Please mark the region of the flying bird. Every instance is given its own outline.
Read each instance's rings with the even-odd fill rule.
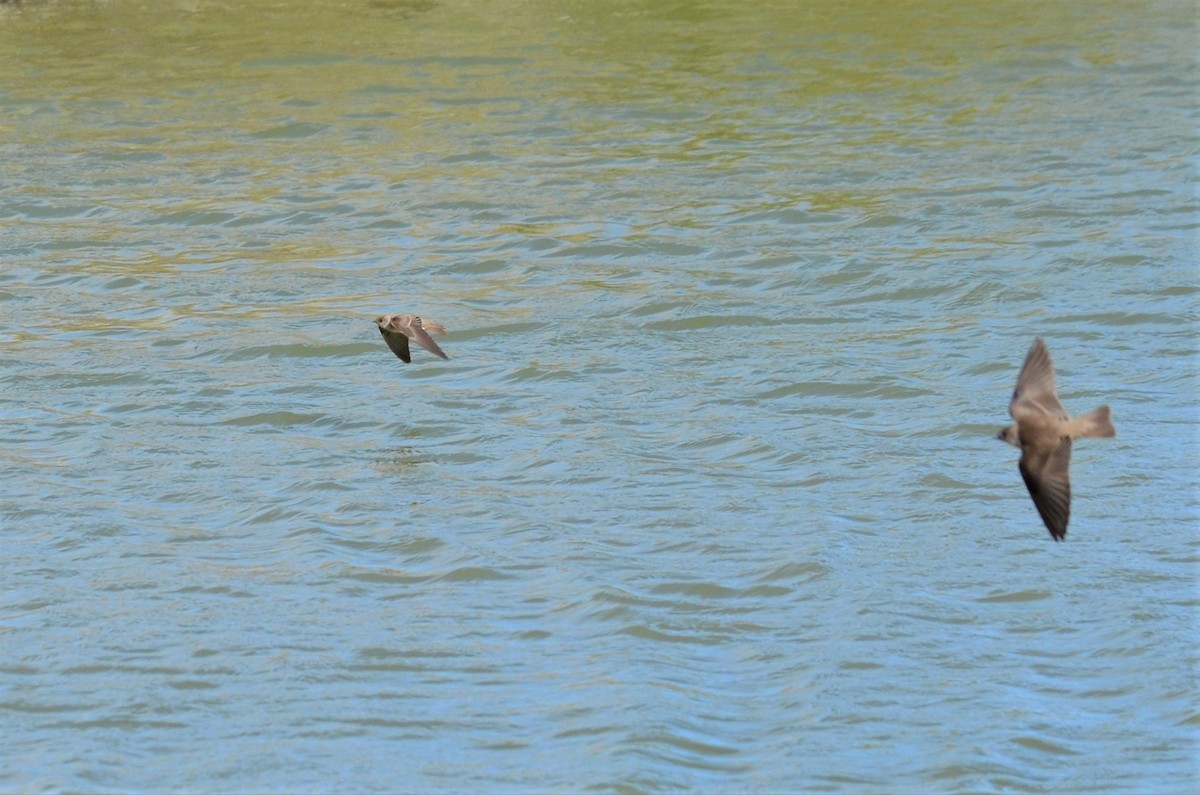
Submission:
[[[396,313],[383,315],[373,319],[388,346],[405,364],[411,361],[409,341],[415,341],[424,348],[443,359],[449,359],[429,334],[443,334],[447,331],[443,325],[429,321],[424,321],[417,315]]]
[[[1114,437],[1117,433],[1111,421],[1109,406],[1103,405],[1074,418],[1069,417],[1056,394],[1056,381],[1050,354],[1043,340],[1039,336],[1030,348],[1017,381],[1009,411],[1015,422],[1000,432],[998,438],[1020,448],[1022,453],[1018,466],[1038,512],[1055,541],[1065,539],[1070,512],[1069,466],[1073,439],[1087,437]]]

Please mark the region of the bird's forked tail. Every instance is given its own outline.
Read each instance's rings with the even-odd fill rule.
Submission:
[[[1111,419],[1110,406],[1102,405],[1086,413],[1075,417],[1070,420],[1067,427],[1068,434],[1071,438],[1092,437],[1113,437],[1117,434]]]

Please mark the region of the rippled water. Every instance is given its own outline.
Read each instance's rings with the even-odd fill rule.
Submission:
[[[0,787],[12,791],[256,791],[1187,792],[1197,785],[1197,305],[1194,6],[1186,2],[774,3],[553,2],[141,3],[115,0],[0,5],[0,519],[6,562],[0,624]],[[1052,543],[1022,485],[1014,450],[995,440],[1022,357],[1035,335],[1048,339],[1069,411],[1111,403],[1119,436],[1076,445],[1072,526],[1066,544]],[[388,352],[369,319],[384,311],[414,311],[447,324],[446,363],[417,348],[406,366]]]

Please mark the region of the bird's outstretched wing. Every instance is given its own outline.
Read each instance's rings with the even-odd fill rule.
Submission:
[[[1019,468],[1035,505],[1049,532],[1056,541],[1065,539],[1070,513],[1070,492],[1069,469],[1072,446],[1071,438],[1064,437],[1058,445],[1047,452],[1038,452],[1027,448],[1020,460]]]
[[[380,326],[379,330],[389,348],[403,361],[407,363],[411,363],[411,358],[408,338],[403,333],[389,330]]]
[[[409,325],[409,329],[412,338],[427,350],[445,360],[449,358],[436,343],[424,327],[420,317],[414,317]],[[430,323],[430,330],[434,330],[437,333],[444,333],[444,328],[439,324]]]
[[[1050,353],[1040,337],[1035,340],[1028,353],[1017,381],[1010,405],[1010,415],[1019,421],[1024,417],[1033,414],[1047,414],[1056,419],[1066,420],[1067,416],[1064,408],[1056,395],[1056,380]]]

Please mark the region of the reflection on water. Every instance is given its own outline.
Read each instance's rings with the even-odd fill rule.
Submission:
[[[1194,777],[1193,576],[1185,553],[1196,518],[1194,96],[1191,8],[1173,3],[848,4],[294,3],[284,6],[76,1],[0,4],[0,303],[9,322],[0,331],[0,518],[7,560],[2,715],[11,728],[0,778],[12,789],[543,791],[547,790],[1182,792]],[[1024,490],[1012,450],[997,441],[1020,360],[1036,334],[1053,347],[1068,407],[1110,401],[1121,435],[1102,450],[1079,446],[1070,540],[1050,542]],[[369,320],[397,308],[444,320],[451,359],[396,360]]]

